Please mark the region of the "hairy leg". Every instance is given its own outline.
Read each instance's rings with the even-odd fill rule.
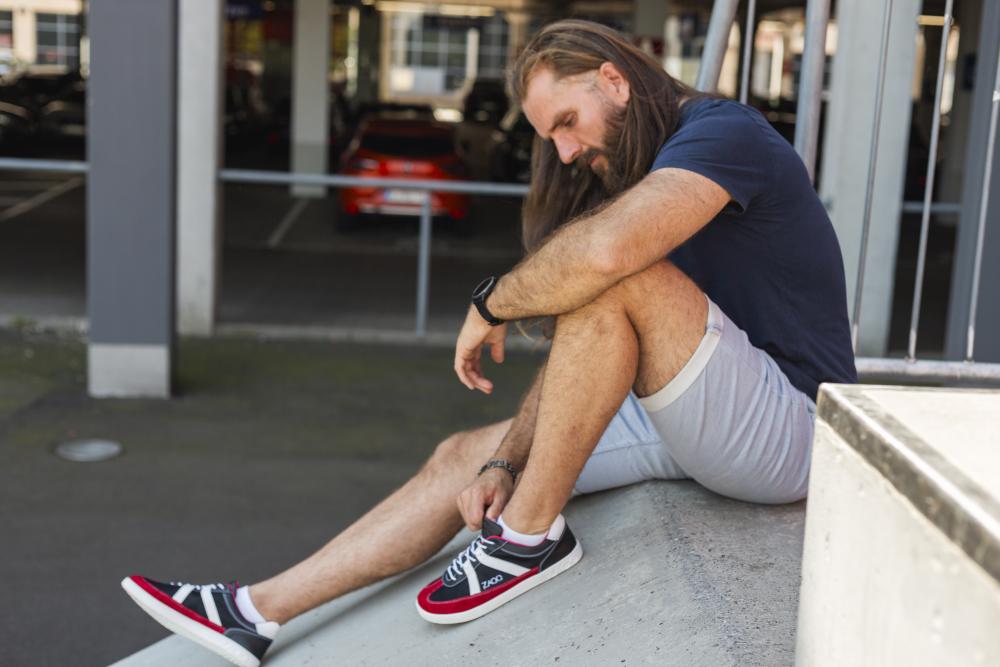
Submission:
[[[528,462],[516,490],[502,515],[512,529],[531,535],[546,531],[570,497],[574,484],[606,427],[632,387],[639,396],[649,395],[667,384],[691,357],[704,335],[708,301],[698,287],[677,268],[665,260],[621,282],[584,307],[559,316],[540,395],[534,441]]]
[[[510,420],[472,431],[453,435],[438,445],[434,454],[414,477],[310,557],[269,579],[251,586],[250,592],[255,605],[265,618],[281,623],[342,595],[420,564],[441,549],[464,524],[456,504],[456,497],[474,477],[478,469],[496,450],[511,424]],[[421,526],[419,531],[412,530],[412,526]]]

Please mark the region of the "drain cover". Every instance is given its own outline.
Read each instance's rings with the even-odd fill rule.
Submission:
[[[56,446],[55,452],[60,458],[76,462],[95,462],[110,459],[122,453],[123,449],[121,444],[110,440],[94,439],[86,439],[64,442]]]

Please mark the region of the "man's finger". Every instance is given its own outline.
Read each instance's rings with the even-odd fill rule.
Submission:
[[[481,529],[483,509],[484,505],[482,494],[478,487],[472,487],[464,494],[465,498],[465,504],[462,511],[463,517],[467,526],[470,530],[477,530]]]
[[[497,491],[494,495],[493,500],[489,507],[487,508],[486,515],[490,520],[495,521],[498,519],[508,500],[508,494],[504,491]]]
[[[503,363],[504,359],[504,342],[502,339],[501,341],[491,344],[490,349],[491,358],[497,364]]]

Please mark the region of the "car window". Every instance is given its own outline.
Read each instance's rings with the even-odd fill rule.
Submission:
[[[360,148],[388,155],[403,157],[434,157],[454,153],[454,145],[451,137],[442,135],[425,137],[413,136],[404,136],[389,134],[366,133],[361,137]]]

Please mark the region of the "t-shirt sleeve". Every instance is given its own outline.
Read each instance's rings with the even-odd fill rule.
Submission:
[[[655,157],[651,171],[664,168],[679,168],[697,173],[710,179],[726,190],[741,211],[745,211],[751,200],[766,189],[769,178],[769,148],[765,132],[749,114],[755,112],[749,109],[716,107],[700,114],[684,123],[663,146]]]

